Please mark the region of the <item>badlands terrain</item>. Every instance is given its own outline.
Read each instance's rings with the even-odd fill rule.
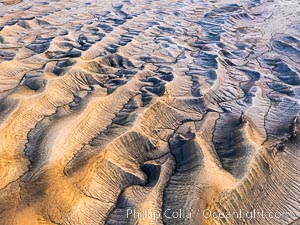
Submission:
[[[300,2],[295,0],[76,0],[0,0],[0,225],[124,225],[128,224],[149,225],[251,225],[300,225],[300,219],[300,18]]]

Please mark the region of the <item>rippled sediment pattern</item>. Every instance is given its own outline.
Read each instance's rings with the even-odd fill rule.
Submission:
[[[296,0],[225,0],[202,0],[160,1],[156,0],[82,1],[69,0],[35,1],[1,0],[0,7],[0,225],[66,224],[71,225],[95,225],[156,224],[177,225],[204,224],[227,225],[246,224],[269,225],[300,225],[300,123],[298,117],[300,106],[300,3]],[[280,216],[259,216],[248,218],[203,216],[202,212],[230,213],[241,210],[249,211],[280,212]],[[134,212],[156,212],[165,216],[135,216]],[[180,210],[191,213],[191,217],[165,215]]]

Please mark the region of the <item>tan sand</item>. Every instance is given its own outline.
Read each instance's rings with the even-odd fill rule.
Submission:
[[[300,2],[296,0],[175,0],[111,0],[83,1],[68,0],[46,1],[30,0],[16,1],[0,1],[0,225],[97,225],[101,224],[114,225],[138,224],[143,225],[241,225],[245,224],[266,225],[298,225],[300,214],[300,143],[298,114],[300,109]]]

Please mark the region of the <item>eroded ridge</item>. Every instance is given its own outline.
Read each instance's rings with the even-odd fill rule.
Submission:
[[[300,130],[299,114],[300,82],[300,6],[298,0],[252,0],[158,1],[154,0],[72,1],[15,1],[0,1],[0,224],[9,225],[59,224],[64,225],[119,225],[132,224],[201,225],[205,224],[224,225],[246,224],[269,225],[300,224]],[[241,210],[252,214],[227,216]],[[266,213],[253,215],[253,210]]]

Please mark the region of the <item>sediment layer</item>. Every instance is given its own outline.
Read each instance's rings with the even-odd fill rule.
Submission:
[[[263,0],[219,1],[158,1],[154,0],[92,1],[47,1],[0,1],[0,225],[64,224],[81,225],[164,224],[169,225],[212,224],[219,225],[252,224],[269,225],[300,224],[300,135],[299,130],[300,66],[300,6],[298,1]],[[279,212],[281,216],[258,216],[254,218],[220,217],[204,216],[201,212],[209,210],[217,215],[241,211]],[[157,212],[158,217],[137,216],[133,213],[146,211]],[[181,210],[193,216],[176,217],[164,214]]]

